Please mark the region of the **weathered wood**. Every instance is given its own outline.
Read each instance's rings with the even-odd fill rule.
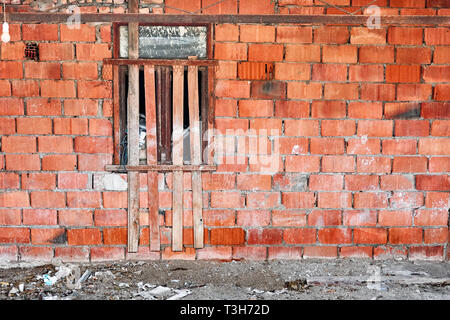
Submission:
[[[147,165],[157,165],[157,146],[156,123],[155,74],[155,70],[153,65],[145,65],[144,70],[145,96],[146,120],[146,129]],[[159,251],[160,249],[159,222],[158,217],[159,212],[158,179],[158,173],[151,171],[147,171],[149,215],[150,239],[150,251]]]
[[[171,67],[167,66],[162,68],[163,72],[163,86],[162,95],[163,107],[162,111],[163,115],[163,131],[162,135],[163,143],[163,150],[165,155],[165,159],[164,163],[170,163],[172,159],[172,148],[171,144],[172,126],[172,95],[171,97],[172,90],[172,86]]]
[[[103,63],[107,64],[118,65],[144,65],[167,66],[177,65],[186,66],[211,66],[218,65],[218,60],[187,60],[173,59],[169,60],[149,59],[119,59],[108,59],[103,59]]]
[[[139,165],[139,65],[129,65],[128,107],[127,111],[128,117],[128,165]],[[128,172],[128,252],[137,252],[139,241],[139,172]],[[128,51],[130,59],[137,59],[139,56],[139,48],[138,44],[139,40],[138,27],[138,22],[133,22],[128,24]],[[138,9],[137,6],[138,0],[128,0],[129,12],[135,13]]]
[[[215,111],[215,98],[214,94],[215,82],[215,67],[208,67],[208,98],[209,96],[208,105],[208,116],[207,120],[208,124],[208,138],[207,159],[207,163],[211,165],[214,163],[214,131],[215,125],[214,127]]]
[[[220,24],[224,23],[237,24],[241,23],[266,24],[288,23],[299,24],[346,24],[365,25],[369,16],[367,15],[313,15],[279,14],[255,15],[237,14],[212,15],[200,14],[156,14],[124,13],[120,14],[114,13],[82,13],[80,16],[80,23],[97,22],[107,22],[128,23],[133,22],[159,24],[169,24],[175,21],[179,24],[190,24],[194,25],[212,23]],[[420,16],[392,15],[390,16],[381,16],[381,25],[397,24],[440,25],[450,25],[450,17],[446,16]],[[31,23],[42,22],[63,23],[68,21],[72,14],[62,13],[40,13],[12,12],[7,14],[9,22]]]
[[[114,143],[114,164],[120,164],[120,85],[119,66],[113,66],[113,115],[114,123],[113,121]]]
[[[173,148],[172,152],[173,162],[174,165],[183,165],[183,107],[184,99],[184,67],[180,66],[173,66],[173,131],[172,135],[173,139]],[[172,212],[173,216],[172,231],[172,251],[182,251],[183,245],[182,241],[183,239],[183,172],[179,171],[173,172],[173,208]]]
[[[191,165],[201,165],[201,159],[200,126],[199,111],[198,66],[188,66],[188,87],[189,109],[190,144]],[[192,194],[193,202],[192,206],[193,210],[194,243],[194,248],[203,248],[203,230],[202,207],[202,186],[201,173],[197,170],[192,173]]]
[[[105,165],[105,171],[112,172],[120,172],[137,171],[144,172],[151,171],[164,172],[181,171],[185,172],[198,171],[204,171],[204,172],[217,170],[217,165],[140,165],[136,166],[116,165]]]

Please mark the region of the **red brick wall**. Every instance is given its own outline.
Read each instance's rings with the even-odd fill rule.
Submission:
[[[387,26],[372,31],[363,26],[285,25],[216,25],[214,55],[219,61],[216,84],[216,113],[217,141],[224,141],[226,130],[240,130],[234,138],[236,154],[227,154],[217,145],[218,171],[212,174],[203,174],[205,249],[193,250],[190,174],[185,174],[185,249],[181,254],[170,251],[172,174],[159,174],[162,253],[148,252],[147,177],[141,173],[140,249],[136,255],[126,253],[127,191],[105,187],[104,164],[112,164],[112,75],[110,67],[101,62],[112,54],[112,34],[110,25],[83,25],[79,32],[69,32],[63,24],[11,24],[11,43],[1,45],[0,78],[0,259],[88,261],[127,259],[295,259],[317,257],[367,257],[379,259],[391,257],[443,259],[448,254],[450,174],[450,31],[449,27]],[[271,1],[240,2],[239,13],[272,13],[275,6],[281,13],[338,13],[316,1],[279,0],[276,7]],[[378,4],[391,14],[449,14],[441,1],[393,1]],[[274,62],[274,79],[269,82],[244,79],[238,72],[238,63],[247,62]],[[39,42],[40,62],[24,60],[23,51],[26,41]],[[193,11],[199,9],[201,1],[167,1],[167,5]],[[219,7],[208,9],[207,13],[237,13],[232,0]],[[370,1],[343,0],[331,2],[348,9],[364,5]],[[268,143],[263,148],[249,149],[264,141]],[[203,1],[204,7],[213,1]]]

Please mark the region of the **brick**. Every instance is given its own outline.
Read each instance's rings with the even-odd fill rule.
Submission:
[[[395,157],[393,163],[393,172],[426,172],[427,170],[427,158],[423,157]]]
[[[388,32],[388,42],[391,44],[417,45],[422,44],[423,34],[422,28],[400,27],[389,27]]]
[[[355,193],[354,196],[354,208],[358,209],[361,208],[386,208],[388,204],[388,201],[387,194],[385,193],[363,192],[359,193]]]
[[[360,139],[349,139],[347,143],[347,154],[376,154],[380,153],[380,140],[378,139],[368,139],[363,137]]]
[[[81,79],[85,80],[96,79],[98,78],[97,63],[93,63],[87,62],[86,63],[80,62],[68,62],[62,64],[62,74],[63,78],[68,79]]]
[[[420,228],[415,228],[412,227],[408,228],[390,228],[389,231],[389,242],[393,244],[409,244],[422,243],[422,229]]]
[[[65,194],[63,192],[47,191],[34,191],[30,193],[31,205],[34,208],[61,208],[66,206]]]
[[[240,25],[240,42],[275,42],[275,26],[255,25]]]
[[[338,244],[351,243],[352,239],[351,238],[352,233],[351,229],[326,228],[328,229],[320,229],[318,232],[318,236],[319,242],[323,243],[324,244]]]
[[[230,24],[220,24],[215,26],[214,35],[215,33],[215,40],[218,41],[238,41],[239,39],[239,27],[238,25]]]
[[[275,79],[280,80],[310,80],[310,66],[306,64],[286,63],[275,63]]]
[[[354,243],[359,244],[385,244],[387,241],[387,230],[383,228],[355,228],[354,231]]]
[[[450,177],[446,175],[417,175],[416,178],[416,186],[417,190],[436,191],[448,191],[450,188]]]
[[[112,82],[108,81],[78,81],[78,97],[87,98],[112,98]]]
[[[436,27],[438,28],[425,28],[425,34],[424,38],[427,45],[449,45],[450,43],[449,37],[450,31],[450,29],[441,27]]]
[[[0,172],[0,189],[19,189],[19,184],[20,186],[19,179],[19,175],[15,173],[5,172]]]
[[[247,195],[247,202],[246,204],[248,208],[271,208],[276,207],[278,206],[280,202],[279,197],[279,193],[263,192],[252,192]]]
[[[218,65],[216,72],[216,78],[219,79],[235,79],[237,76],[237,62],[235,61],[220,61],[219,60]]]
[[[167,260],[179,260],[177,259],[184,260],[195,260],[196,254],[195,248],[191,248],[187,247],[181,252],[173,252],[170,247],[166,247],[162,253],[162,259]],[[231,251],[230,249],[230,253],[231,255]]]
[[[342,64],[313,64],[312,71],[312,80],[319,81],[347,81],[347,66]]]
[[[449,119],[450,117],[450,104],[446,102],[432,102],[430,103],[422,103],[421,112],[421,117],[428,119],[441,118],[445,119]]]
[[[424,243],[428,244],[437,243],[447,243],[448,239],[448,228],[437,228],[435,229],[425,229],[424,232]]]
[[[431,157],[429,160],[429,172],[449,172],[450,170],[450,158],[448,157]]]
[[[127,211],[125,210],[95,210],[94,217],[94,222],[96,226],[126,226],[127,224]]]
[[[440,138],[433,139],[431,138],[423,138],[419,139],[419,154],[442,155],[449,155],[450,153],[450,139]]]
[[[386,44],[386,30],[380,29],[371,29],[363,27],[352,27],[351,29],[350,44],[367,44],[371,45],[376,44]]]
[[[4,227],[0,227],[0,243],[29,243],[30,239],[30,235],[29,230],[28,228],[22,228]]]
[[[327,99],[351,100],[357,100],[359,94],[358,92],[359,88],[358,84],[352,83],[326,83],[324,87],[324,98]]]
[[[313,192],[283,192],[282,195],[282,201],[281,199],[282,205],[283,205],[287,208],[295,209],[302,208],[313,208],[315,204],[315,196]]]
[[[25,44],[22,42],[12,42],[14,43],[8,42],[10,43],[3,43],[1,44],[2,54],[1,56],[2,60],[23,60],[24,58]]]
[[[272,14],[275,12],[274,5],[270,0],[249,0],[239,4],[239,13],[242,14]]]
[[[354,172],[355,170],[355,161],[354,157],[350,156],[323,156],[322,161],[322,172]]]
[[[363,136],[367,135],[369,137],[392,137],[393,131],[393,121],[387,120],[358,120],[358,128],[357,132],[358,136]]]
[[[127,192],[103,192],[103,204],[104,208],[127,208],[128,204]]]
[[[73,153],[73,140],[71,137],[47,136],[38,137],[39,152],[48,153]]]
[[[20,118],[18,119],[17,120],[17,132],[20,134],[50,134],[52,131],[52,123],[51,119],[47,118]]]
[[[359,63],[394,63],[394,46],[363,46],[359,48]]]
[[[197,259],[202,260],[213,260],[226,261],[230,261],[232,258],[232,247],[206,247],[208,248],[204,248],[197,251]]]
[[[214,53],[215,59],[222,60],[247,60],[247,45],[243,43],[216,43],[215,46],[215,51]]]
[[[392,211],[380,210],[378,218],[378,224],[381,226],[411,226],[412,224],[412,215],[411,211],[407,210],[400,210]]]
[[[55,258],[58,259],[62,259],[63,261],[72,262],[88,262],[89,260],[89,249],[84,247],[56,247],[55,250]]]
[[[448,101],[450,98],[450,85],[448,84],[439,84],[435,86],[433,98],[438,101]]]
[[[11,79],[21,79],[23,76],[23,71],[22,62],[16,61],[0,61],[0,78]]]
[[[299,82],[288,82],[287,95],[288,99],[320,99],[322,96],[322,83],[308,83],[310,84]]]
[[[431,64],[431,49],[426,47],[420,48],[422,47],[400,47],[396,49],[396,63],[401,64]]]
[[[270,190],[271,188],[271,176],[269,175],[242,175],[242,174],[237,176],[237,188],[241,190],[249,190],[253,191],[258,190]]]
[[[60,36],[62,42],[96,42],[96,33],[95,26],[83,24],[79,24],[75,30],[70,25],[60,24]]]
[[[56,178],[55,174],[51,173],[22,173],[22,189],[29,190],[34,190],[32,189],[41,190],[52,190],[56,188]]]
[[[236,224],[240,226],[249,226],[253,227],[262,226],[268,226],[270,223],[271,219],[271,215],[270,211],[266,210],[241,210],[237,212],[237,215]]]
[[[381,119],[383,114],[383,109],[382,104],[377,102],[373,103],[350,102],[348,105],[348,115],[350,118],[363,119]],[[365,99],[368,100],[377,100],[375,99]],[[395,94],[395,87],[394,89],[394,96]]]
[[[58,219],[59,225],[66,226],[92,226],[93,224],[93,216],[91,211],[87,210],[58,210]]]
[[[368,258],[372,258],[372,247],[368,246],[368,247],[357,246],[359,247],[354,246],[356,247],[343,247],[339,248],[339,256],[342,258],[364,258],[364,259]]]
[[[95,247],[91,248],[91,260],[92,262],[99,261],[115,261],[122,260],[126,257],[125,256],[124,248],[116,247]]]
[[[217,80],[216,83],[215,93],[217,97],[243,98],[250,98],[250,85],[249,81],[227,80]]]
[[[105,245],[123,245],[127,244],[127,229],[125,228],[107,228],[103,229],[103,241]]]
[[[101,199],[100,192],[81,191],[79,192],[67,192],[67,206],[73,208],[99,208],[101,203]]]
[[[316,226],[320,227],[325,226],[336,226],[341,225],[341,217],[342,215],[340,210],[314,210],[309,214],[308,215],[308,225],[311,226]]]
[[[322,259],[337,258],[337,247],[333,246],[327,246],[321,247],[316,246],[312,247],[304,247],[303,258],[307,259],[308,258],[320,258]]]
[[[320,157],[318,156],[286,156],[286,160],[285,164],[286,172],[319,172],[320,161]]]
[[[377,190],[378,188],[378,176],[374,175],[346,175],[345,178],[345,189],[348,190],[354,191],[371,190]]]
[[[320,62],[321,57],[320,50],[320,45],[303,45],[287,44],[285,47],[285,61],[294,62]]]
[[[425,82],[449,82],[450,80],[450,76],[448,75],[450,72],[450,67],[446,66],[440,66],[434,65],[432,66],[428,66],[423,68],[423,78]]]
[[[243,244],[245,240],[245,233],[243,229],[239,228],[215,228],[210,230],[210,243],[213,245],[236,245]]]
[[[438,46],[434,48],[433,58],[433,62],[436,64],[446,64],[450,63],[450,47],[444,47]]]
[[[384,67],[381,65],[353,65],[349,67],[349,80],[354,82],[358,82],[362,81],[367,82],[378,82],[384,80]]]
[[[165,13],[185,14],[186,12],[185,11],[190,12],[194,12],[201,9],[201,2],[200,0],[196,0],[188,2],[187,2],[180,0],[168,0],[166,4],[167,8],[165,9]],[[182,10],[176,10],[178,9],[176,8],[180,9]]]
[[[397,100],[417,101],[420,100],[427,100],[429,99],[431,95],[432,89],[431,85],[421,84],[399,84],[397,88]]]
[[[290,244],[308,244],[315,243],[316,241],[316,229],[296,228],[294,229],[286,229],[284,230],[283,239],[285,243]]]
[[[387,65],[386,68],[386,82],[420,82],[420,65]]]
[[[266,245],[281,244],[283,239],[283,229],[249,229],[247,232],[247,243],[250,245]]]
[[[273,185],[272,189],[275,191],[305,191],[307,184],[307,176],[299,173],[278,173],[273,175]]]
[[[3,136],[1,142],[2,140],[2,151],[8,153],[31,153],[36,152],[36,138],[27,136]]]
[[[86,153],[113,153],[113,143],[111,138],[101,137],[75,137],[74,142],[74,148],[75,152]]]
[[[322,130],[322,136],[351,136],[355,134],[356,128],[355,121],[351,120],[324,120],[323,119],[321,128]]]
[[[440,209],[426,210],[421,209],[416,211],[416,213],[414,217],[414,225],[417,226],[446,226],[448,222],[448,213],[446,209]]]
[[[286,98],[286,83],[281,81],[251,81],[251,97],[257,99],[282,99]]]
[[[403,259],[403,260],[407,258],[407,249],[403,247],[380,246],[379,246],[378,246],[374,248],[374,259],[380,260],[381,259]]]
[[[299,27],[295,26],[277,26],[277,42],[282,43],[296,43],[294,44],[303,43],[312,43],[312,28],[303,26]]]
[[[29,207],[29,196],[27,192],[21,191],[2,191],[2,193],[0,193],[0,206],[3,207]]]
[[[59,99],[38,98],[34,99],[27,99],[27,115],[34,116],[57,116],[61,115],[61,102]]]
[[[31,229],[31,243],[34,244],[40,244],[38,245],[47,244],[61,244],[66,242],[66,237],[65,230],[60,228],[56,229]]]
[[[104,171],[105,165],[113,163],[112,162],[112,155],[110,154],[85,154],[83,155],[79,155],[78,158],[78,169],[82,171]]]
[[[12,96],[21,97],[28,97],[39,96],[39,83],[33,80],[13,80],[12,82],[11,80],[12,88]]]
[[[328,63],[357,63],[357,46],[323,46],[322,51],[322,61]]]
[[[101,244],[102,240],[101,237],[101,233],[99,229],[69,229],[67,231],[68,245],[72,246],[73,245],[97,245]]]
[[[375,226],[377,223],[377,212],[373,210],[363,209],[365,210],[344,210],[343,217],[343,225],[350,226]]]
[[[234,226],[235,224],[236,215],[234,211],[232,210],[204,210],[203,213],[203,217],[204,225],[207,226],[215,226],[219,227],[220,226]]]
[[[238,260],[244,259],[253,260],[266,260],[267,256],[267,248],[263,247],[232,247],[233,251],[232,258]]]
[[[31,171],[40,170],[40,160],[39,155],[35,154],[6,154],[6,170],[15,171],[13,170],[22,171]]]
[[[96,116],[98,112],[98,101],[93,99],[66,99],[64,102],[64,114],[66,115],[75,116],[79,115],[88,116]]]
[[[319,122],[316,120],[292,120],[288,119],[286,120],[285,121],[285,135],[288,136],[318,136],[319,134]]]
[[[310,138],[310,150],[311,154],[343,154],[345,150],[345,142],[343,138]]]
[[[334,43],[343,44],[348,42],[349,38],[349,33],[347,27],[333,26],[319,26],[314,31],[314,43],[323,43],[327,44],[330,43]]]
[[[341,175],[311,175],[309,178],[309,190],[314,191],[333,191],[342,190],[343,188],[343,176]]]
[[[409,252],[409,257],[411,261],[419,260],[440,261],[441,261],[445,258],[444,251],[444,247],[442,246],[425,246],[421,247],[410,247]]]
[[[357,158],[357,172],[364,173],[390,173],[391,171],[391,160],[390,158],[378,157],[364,157],[362,156]]]
[[[30,247],[26,246],[28,247],[21,247],[19,248],[20,260],[23,261],[46,261],[50,262],[53,258],[53,248],[49,247]]]
[[[255,130],[254,132],[259,135],[262,136],[273,135],[277,136],[281,133],[282,121],[279,119],[267,119],[263,118],[265,119],[251,119],[250,122],[250,130]]]
[[[278,100],[275,103],[275,116],[283,118],[303,118],[309,116],[309,103],[301,101]],[[217,105],[216,108],[217,111]]]
[[[306,214],[301,212],[289,210],[284,211],[282,210],[274,210],[272,213],[272,226],[279,227],[303,227],[307,225],[307,223]]]
[[[403,140],[383,140],[382,145],[382,153],[385,154],[389,155],[406,154],[416,154],[417,144],[416,140],[405,140],[401,139]]]
[[[72,43],[39,43],[39,57],[40,61],[59,61],[74,60],[74,48]],[[56,76],[56,70],[54,70],[55,74]]]
[[[320,192],[318,196],[318,200],[317,207],[322,208],[348,208],[352,206],[352,197],[351,193],[343,192]]]
[[[77,43],[76,46],[76,54],[77,60],[82,61],[101,61],[106,58],[111,58],[112,54],[110,47],[109,49],[109,44],[105,43],[97,43],[93,44]]]
[[[23,40],[44,41],[58,41],[58,24],[22,24],[22,34]]]
[[[283,45],[273,44],[250,44],[248,48],[248,60],[251,61],[283,61]]]
[[[18,260],[18,251],[17,246],[1,246],[0,249],[0,259],[3,261],[14,261],[14,262]]]
[[[391,208],[415,208],[423,206],[423,194],[418,192],[394,192],[390,199],[390,204]]]
[[[409,136],[414,137],[418,136],[420,137],[429,135],[429,122],[425,120],[396,120],[395,123],[395,136]]]
[[[66,97],[68,98],[76,96],[75,87],[73,81],[65,80],[42,80],[41,83],[41,97]]]
[[[233,100],[222,99],[218,99],[216,100],[215,109],[215,113],[216,117],[235,117],[237,114],[237,101]]]
[[[64,173],[64,172],[58,174],[58,188],[61,189],[86,189],[88,186],[88,182],[89,178],[87,174],[81,173],[74,173],[70,172]]]
[[[426,193],[425,206],[428,208],[448,208],[450,205],[450,195],[447,191],[447,193],[439,192],[428,192]]]
[[[420,8],[424,8],[425,6],[425,0],[415,0],[417,1],[411,0],[393,0],[390,2],[390,6],[393,7],[406,7],[410,8],[411,7]]]
[[[239,103],[239,117],[269,117],[273,116],[273,101],[267,100],[240,100]]]
[[[76,165],[76,156],[74,155],[47,155],[42,158],[42,170],[51,171],[71,171],[75,169]]]
[[[240,208],[244,207],[244,198],[241,194],[240,192],[211,192],[211,207],[214,208],[228,208],[232,207],[236,208]]]
[[[403,175],[391,175],[381,176],[381,180],[380,185],[382,190],[408,190],[413,189],[414,185],[414,183],[412,177],[407,176],[402,174]]]
[[[11,85],[10,81],[6,80],[0,80],[0,96],[4,97],[7,96],[11,96]]]

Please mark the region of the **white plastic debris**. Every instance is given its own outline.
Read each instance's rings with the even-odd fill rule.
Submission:
[[[24,284],[22,283],[20,284],[19,284],[18,288],[20,292],[23,292],[24,290]]]
[[[131,286],[129,284],[125,283],[120,283],[117,285],[121,288],[128,288]]]
[[[192,291],[185,289],[181,289],[183,290],[173,290],[177,293],[175,295],[168,298],[167,300],[177,300],[181,299],[186,296],[192,293],[190,292]]]
[[[19,291],[16,287],[14,287],[9,291],[9,295],[17,294]]]
[[[151,295],[160,296],[167,295],[170,291],[171,293],[171,289],[167,287],[159,286],[155,288],[149,291],[149,292]]]

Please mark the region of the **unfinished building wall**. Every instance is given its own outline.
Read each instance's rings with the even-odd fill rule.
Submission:
[[[112,25],[82,24],[76,32],[64,24],[43,23],[39,24],[11,23],[11,43],[2,43],[0,55],[0,260],[38,260],[91,261],[131,259],[285,259],[349,257],[431,259],[448,259],[450,177],[450,28],[446,26],[402,25],[382,25],[380,29],[369,29],[364,25],[291,25],[221,24],[214,27],[214,58],[219,61],[215,85],[216,107],[215,111],[217,172],[203,174],[203,215],[205,231],[205,249],[193,249],[192,204],[189,174],[185,174],[184,252],[171,252],[172,173],[159,173],[159,192],[161,252],[150,252],[146,174],[140,173],[140,236],[138,253],[127,253],[127,193],[126,175],[107,173],[104,166],[113,163],[112,67],[102,61],[113,56]],[[206,7],[205,13],[268,14],[272,13],[335,14],[337,9],[316,1],[261,1],[226,1],[219,6],[207,8],[212,1],[166,1],[150,1],[141,12],[180,13],[173,7],[193,12]],[[444,1],[383,1],[378,2],[383,14],[418,14],[449,15]],[[39,61],[25,60],[24,49],[28,42],[39,43]],[[332,3],[351,12],[357,10],[370,1],[345,0]],[[125,4],[81,8],[85,12],[123,12]],[[250,73],[249,64],[266,63],[274,68],[269,76]],[[233,144],[231,151],[220,146]]]

